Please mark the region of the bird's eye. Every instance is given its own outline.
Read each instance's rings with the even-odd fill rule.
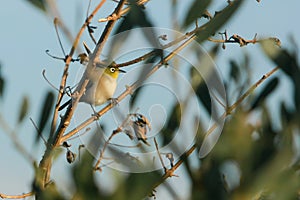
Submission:
[[[113,67],[111,68],[110,69],[111,73],[114,73],[116,70],[117,69]]]

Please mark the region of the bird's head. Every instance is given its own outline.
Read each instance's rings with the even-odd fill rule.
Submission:
[[[114,65],[116,64],[112,64],[108,66],[107,66],[104,72],[106,74],[110,76],[115,79],[117,79],[119,75],[119,73],[125,73],[127,72],[123,70],[116,66]]]

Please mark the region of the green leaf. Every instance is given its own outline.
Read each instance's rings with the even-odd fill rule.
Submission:
[[[161,180],[161,175],[156,171],[153,172],[145,173],[131,173],[125,181],[121,183],[115,191],[115,192],[110,199],[129,199],[134,200],[147,199],[147,196],[151,195],[153,185]]]
[[[300,73],[299,66],[297,62],[297,60],[296,55],[293,55],[286,50],[280,48],[274,43],[274,39],[272,37],[271,39],[267,39],[261,42],[262,46],[262,48],[267,56],[278,66],[296,83],[299,78]]]
[[[21,123],[24,119],[28,112],[29,106],[29,100],[27,96],[26,96],[24,97],[23,98],[22,103],[20,107],[19,115],[18,119],[18,123]]]
[[[0,63],[0,97],[2,97],[4,92],[5,84],[5,80],[3,76],[2,77],[1,68],[2,67]]]
[[[189,25],[197,20],[197,18],[200,18],[205,11],[207,7],[208,7],[211,2],[211,0],[194,0],[194,1],[191,5],[189,9],[185,18],[183,26],[185,27],[189,26]]]
[[[236,61],[232,60],[231,59],[229,63],[230,65],[230,73],[229,71],[230,78],[231,78],[237,83],[240,79],[240,73],[241,73],[238,65]]]
[[[129,104],[130,104],[130,109],[131,111],[133,107],[134,108],[135,105],[138,99],[138,98],[143,90],[144,89],[146,89],[142,86],[138,87],[140,88],[137,88],[131,96]]]
[[[293,83],[293,98],[295,106],[298,112],[299,110],[300,112],[300,78],[299,80],[300,74],[300,67],[298,62],[297,61],[297,53],[291,53],[284,49],[278,47],[277,43],[275,43],[278,39],[271,38],[261,42],[263,50],[268,57],[287,74],[292,81]]]
[[[5,85],[5,81],[1,76],[0,79],[0,97],[2,97],[4,92]]]
[[[242,2],[245,2],[242,0],[236,0],[228,5],[228,6],[221,11],[216,14],[215,15],[210,21],[203,25],[197,33],[197,40],[200,44],[202,42],[212,35],[222,27],[231,17],[236,11],[238,9]]]
[[[142,79],[143,80],[144,80],[147,73],[148,74],[151,69],[149,68],[143,68],[143,69],[140,73],[137,80],[141,80],[140,87],[137,88],[131,96],[130,101],[130,109],[131,111],[134,107],[138,99],[142,94],[143,96],[143,91],[147,88],[145,87],[144,87]],[[154,63],[158,61],[158,59],[161,59],[161,56],[159,51],[158,49],[158,53],[155,55],[145,60],[145,63]]]
[[[36,138],[36,143],[40,137],[40,135],[43,131],[51,115],[51,111],[53,106],[55,97],[53,92],[49,91],[48,91],[43,102],[40,115],[39,119],[38,128],[38,134]]]
[[[155,27],[154,24],[153,24],[145,11],[146,10],[143,6],[137,5],[136,1],[134,0],[130,0],[130,9],[129,13],[125,16],[123,21],[120,24],[117,29],[115,34],[121,33],[125,31],[130,30],[136,27],[146,28],[140,30],[142,31],[144,36],[148,41],[155,48],[160,48],[161,46],[158,41],[158,37],[155,32],[153,28],[148,28],[151,27]],[[120,44],[124,43],[124,42],[128,36],[123,34],[121,38],[119,40],[115,41],[114,42],[113,47],[116,48],[120,48]],[[112,52],[115,52],[115,49],[113,49]]]
[[[132,1],[132,0],[130,2],[130,10],[128,14],[124,17],[124,19],[119,26],[116,32],[116,34],[119,33],[129,30],[135,27],[155,27],[147,16],[145,10],[142,6],[137,5],[136,1]]]
[[[276,76],[275,78],[271,79],[256,98],[252,104],[251,109],[252,110],[258,107],[268,96],[269,95],[275,90],[279,82],[279,80]]]
[[[275,129],[273,128],[271,118],[271,114],[269,110],[267,110],[266,106],[262,106],[262,114],[261,121],[262,125],[257,131],[259,138],[258,140],[254,141],[255,145],[255,147],[252,155],[256,159],[253,159],[252,170],[255,171],[260,167],[264,166],[267,162],[271,161],[276,153],[276,146],[275,139],[278,135]]]
[[[104,198],[100,193],[97,187],[95,180],[95,175],[97,175],[94,171],[92,165],[93,167],[94,160],[95,158],[86,150],[81,157],[80,161],[77,163],[73,169],[73,182],[75,185],[75,189],[76,191],[73,199],[89,199],[91,200],[104,199]]]
[[[293,112],[288,108],[286,106],[284,102],[281,102],[280,104],[280,108],[281,120],[280,120],[282,124],[283,127],[287,126],[288,123],[292,121],[293,117]]]
[[[163,146],[168,144],[168,143],[172,141],[174,135],[180,124],[181,116],[181,107],[180,103],[178,103],[174,105],[169,115],[168,122],[167,120],[166,124],[163,129],[161,135],[163,136],[162,140],[163,142]]]
[[[200,100],[208,114],[211,115],[211,112],[212,104],[209,91],[207,86],[205,82],[203,81],[202,81],[198,84],[194,86],[194,90],[197,96]],[[191,68],[191,76],[194,76],[196,70],[193,68]],[[198,74],[197,72],[196,74]]]
[[[199,67],[192,66],[190,72],[191,80],[193,88],[198,98],[199,98],[209,115],[211,115],[212,107],[212,101],[210,95],[209,90],[207,86],[212,79],[212,77],[216,77],[219,75],[214,72],[216,72],[213,65],[212,59],[215,59],[219,49],[220,49],[218,45],[215,45],[209,52],[209,54],[204,56],[199,56],[199,53],[195,52],[195,55],[199,57],[199,61],[197,62],[202,63],[201,69],[199,69]],[[214,87],[215,91],[219,93],[222,98],[222,93],[222,89],[221,91],[219,87]]]
[[[27,0],[27,2],[28,2],[34,6],[35,7],[43,11],[44,13],[46,10],[46,4],[45,0]]]

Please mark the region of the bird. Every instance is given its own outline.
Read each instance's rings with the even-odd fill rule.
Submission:
[[[138,113],[130,113],[132,114],[128,114],[128,116],[123,122],[121,126],[120,126],[122,131],[128,136],[131,140],[136,139],[139,141],[141,141],[145,144],[149,146],[151,146],[147,141],[147,136],[148,131],[151,131],[151,125],[147,118],[143,115]],[[133,135],[134,133],[135,135],[135,136]]]
[[[147,142],[147,138],[146,134],[148,133],[148,130],[151,131],[151,126],[147,118],[141,114],[137,113],[133,114],[130,115],[136,118],[135,119],[131,121],[133,129],[137,139],[147,145],[149,146],[151,145]]]
[[[117,79],[120,73],[125,73],[127,72],[116,66],[116,62],[112,62],[110,65],[106,65],[103,63],[97,62],[95,68],[91,70],[86,70],[77,87],[74,91],[80,91],[81,86],[86,79],[90,79],[85,89],[85,91],[79,100],[79,102],[84,102],[94,106],[98,106],[103,104],[112,98],[117,86]],[[63,109],[73,101],[71,99],[59,107],[59,111]]]

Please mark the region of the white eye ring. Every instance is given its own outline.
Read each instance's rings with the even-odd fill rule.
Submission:
[[[116,68],[112,67],[110,69],[111,73],[114,73],[116,70]]]

